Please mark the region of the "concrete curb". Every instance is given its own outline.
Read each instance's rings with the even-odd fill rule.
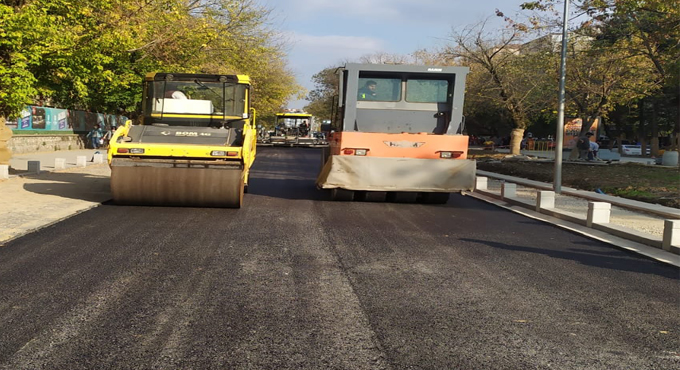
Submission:
[[[676,267],[680,267],[680,256],[660,249],[632,241],[626,238],[619,237],[594,228],[589,228],[573,222],[568,219],[558,218],[531,210],[526,204],[519,205],[514,202],[509,202],[479,191],[473,192],[465,192],[464,195],[471,196],[475,198],[527,217],[548,223],[550,224],[611,245],[618,249],[626,250]],[[576,217],[580,219],[577,215],[571,215]]]
[[[611,211],[611,204],[607,202],[599,202],[588,199],[585,217],[580,213],[569,212],[555,207],[555,192],[546,190],[538,190],[535,202],[526,201],[517,197],[517,184],[508,181],[522,182],[529,188],[537,182],[531,181],[532,184],[526,185],[529,181],[522,179],[518,179],[507,176],[502,176],[500,194],[488,190],[488,177],[477,177],[475,191],[484,195],[510,204],[532,209],[539,213],[561,219],[590,228],[597,229],[619,237],[669,252],[680,256],[680,220],[665,218],[662,236],[657,236],[631,228],[610,223]],[[573,194],[564,198],[582,198],[577,195]],[[623,199],[618,202],[625,204],[627,200]],[[637,212],[638,216],[644,213]],[[658,214],[650,217],[658,217]]]
[[[680,209],[677,209],[656,204],[652,204],[613,196],[575,189],[567,187],[562,187],[562,194],[569,195],[595,201],[607,202],[620,207],[673,219],[680,219]],[[553,185],[551,184],[508,176],[485,171],[477,170],[477,175],[506,181],[542,190],[553,190]]]
[[[34,226],[29,226],[16,233],[9,233],[5,230],[0,231],[0,247],[4,246],[4,244],[32,233],[56,224],[70,218],[82,213],[86,212],[92,209],[100,206],[104,202],[100,202],[102,203],[91,204],[85,207],[79,208],[72,211],[67,215],[55,218],[45,223],[38,224]]]

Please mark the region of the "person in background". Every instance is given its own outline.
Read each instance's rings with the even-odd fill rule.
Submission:
[[[579,154],[579,160],[584,160],[588,161],[589,160],[591,148],[590,143],[590,137],[594,135],[590,131],[584,135],[578,138],[576,144],[576,148]]]
[[[598,143],[594,141],[590,141],[590,151],[588,155],[589,160],[601,161],[602,160],[598,157],[599,145]]]
[[[299,130],[300,128],[300,135],[303,136],[307,136],[309,132],[309,126],[306,120],[304,120],[300,125]]]
[[[99,124],[95,124],[92,130],[87,134],[87,138],[91,141],[92,147],[94,149],[98,149],[101,145],[103,138],[104,133]]]
[[[110,139],[111,139],[113,135],[116,130],[116,126],[114,125],[112,125],[108,131],[104,134],[103,138],[103,142],[102,147],[107,148],[108,148]]]

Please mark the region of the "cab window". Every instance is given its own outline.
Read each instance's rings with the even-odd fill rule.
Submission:
[[[359,89],[357,94],[358,100],[367,100],[380,101],[395,102],[401,100],[401,79],[393,78],[384,78],[368,77],[359,77]],[[369,85],[374,85],[376,86],[372,90]]]
[[[448,81],[444,80],[418,79],[409,79],[406,84],[406,102],[423,103],[443,103],[448,101],[449,91],[449,85]]]

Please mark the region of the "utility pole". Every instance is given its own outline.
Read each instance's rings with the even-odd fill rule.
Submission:
[[[561,58],[559,87],[558,106],[558,114],[556,134],[555,157],[553,190],[558,194],[561,194],[562,171],[563,145],[564,139],[564,122],[565,100],[566,61],[568,34],[568,28],[567,26],[568,20],[569,0],[565,0],[564,5]]]

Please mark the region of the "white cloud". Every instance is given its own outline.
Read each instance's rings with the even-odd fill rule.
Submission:
[[[300,83],[306,88],[310,90],[314,88],[311,81],[311,77],[325,68],[339,66],[346,61],[355,61],[361,56],[385,49],[385,41],[377,38],[334,35],[319,36],[290,32],[288,38],[292,44],[292,49],[290,53],[290,66],[295,72]],[[291,101],[290,108],[301,108],[308,102],[304,101]]]
[[[328,56],[336,55],[348,58],[355,57],[381,50],[386,43],[382,40],[370,37],[331,35],[319,36],[304,34],[292,33],[291,37],[296,49],[302,52],[322,53]]]
[[[400,4],[408,3],[410,0],[346,0],[342,1],[332,0],[284,0],[280,2],[286,5],[286,9],[299,14],[329,14],[358,15],[363,18],[376,17],[384,18],[385,17],[393,17],[399,13],[398,9]]]
[[[508,4],[508,0],[486,0],[482,1],[456,0],[263,0],[255,0],[272,10],[272,17],[284,31],[289,42],[289,65],[295,73],[299,83],[309,89],[313,88],[311,80],[312,75],[326,68],[338,66],[347,61],[358,61],[360,57],[379,52],[399,54],[407,54],[422,48],[432,48],[445,41],[452,28],[477,22],[493,14],[495,8],[516,7]],[[304,102],[298,101],[296,105]]]
[[[466,0],[348,0],[341,1],[335,0],[279,0],[268,3],[279,11],[287,14],[288,20],[303,21],[309,17],[344,17],[358,22],[370,24],[371,22],[388,23],[400,26],[437,23],[452,26],[462,23],[476,22],[493,15],[496,8],[500,8],[507,12],[518,9],[519,0],[516,4],[508,4],[508,0],[488,0],[473,2]]]

